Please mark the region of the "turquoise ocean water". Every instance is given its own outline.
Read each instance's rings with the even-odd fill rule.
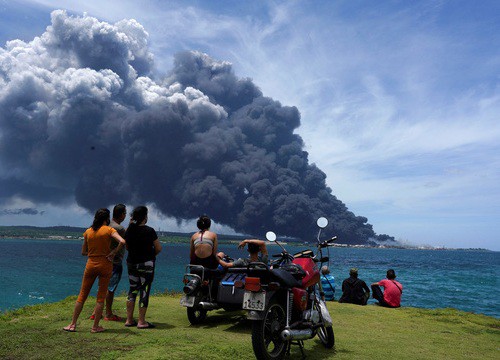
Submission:
[[[351,248],[330,248],[330,269],[335,278],[337,300],[340,296],[342,280],[348,276],[349,267],[359,268],[359,277],[369,284],[385,277],[385,273],[388,268],[394,268],[398,279],[404,286],[402,306],[430,308],[441,308],[450,307],[500,318],[500,304],[497,292],[499,283],[500,267],[500,252],[456,250],[418,250]],[[0,312],[28,305],[57,301],[78,293],[85,264],[86,257],[81,256],[81,241],[0,239]],[[182,287],[182,276],[187,262],[189,249],[185,244],[163,244],[164,250],[158,257],[153,292],[162,292],[167,289],[180,291]],[[244,252],[237,250],[235,246],[221,244],[220,249],[236,257],[245,256]],[[118,294],[127,291],[128,282],[125,273],[118,287]],[[288,251],[292,253],[307,248],[287,246]],[[278,247],[270,246],[270,253],[279,253]],[[92,293],[95,296],[97,284],[95,284]],[[375,302],[371,298],[369,303]]]

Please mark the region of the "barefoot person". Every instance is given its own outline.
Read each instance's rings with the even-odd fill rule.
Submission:
[[[120,236],[116,230],[108,226],[110,222],[110,213],[108,209],[102,208],[96,212],[92,226],[83,233],[84,239],[81,254],[88,257],[83,277],[81,289],[75,305],[72,322],[62,330],[72,332],[76,331],[76,324],[84,304],[97,277],[99,277],[98,289],[94,323],[91,332],[96,333],[104,331],[104,328],[98,325],[102,315],[107,289],[112,272],[113,263],[112,261],[117,252],[124,246],[125,240]],[[119,243],[117,247],[110,252],[112,237]]]
[[[139,329],[147,329],[156,327],[152,323],[146,322],[145,317],[149,302],[149,297],[152,283],[154,278],[154,274],[156,257],[162,248],[157,235],[154,229],[146,225],[148,218],[148,209],[144,206],[138,206],[133,211],[130,223],[125,236],[128,253],[127,262],[130,287],[127,302],[127,319],[125,323],[127,327],[135,326]],[[139,295],[139,313],[138,322],[135,321],[133,316],[137,295]]]

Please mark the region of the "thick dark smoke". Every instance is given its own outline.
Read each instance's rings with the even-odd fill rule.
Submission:
[[[301,125],[298,108],[285,106],[263,94],[250,79],[236,78],[230,63],[217,61],[200,52],[184,52],[176,55],[173,69],[165,80],[153,78],[153,57],[148,48],[148,35],[140,24],[132,20],[124,20],[112,25],[90,17],[72,17],[61,11],[52,12],[52,25],[39,37],[28,43],[17,40],[9,42],[0,51],[0,200],[5,203],[15,196],[39,203],[63,203],[74,198],[82,206],[90,210],[120,202],[131,203],[154,203],[163,214],[180,219],[193,218],[203,213],[209,214],[216,222],[228,225],[240,232],[258,234],[271,228],[280,234],[310,239],[315,235],[315,218],[325,215],[330,221],[330,233],[336,233],[345,242],[364,242],[376,236],[366,218],[353,215],[325,184],[325,174],[308,160],[303,141],[294,131]]]

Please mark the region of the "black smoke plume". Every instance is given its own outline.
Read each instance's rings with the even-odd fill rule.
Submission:
[[[326,174],[309,162],[302,138],[293,132],[300,126],[300,111],[265,96],[250,79],[236,77],[229,63],[214,60],[207,55],[195,51],[178,53],[175,57],[174,67],[166,79],[160,80],[153,75],[154,59],[148,48],[148,35],[142,26],[134,20],[124,20],[112,25],[88,16],[73,17],[60,10],[52,13],[52,23],[41,36],[28,43],[19,40],[9,41],[0,52],[0,202],[5,203],[14,196],[42,203],[63,203],[73,199],[90,211],[119,202],[132,203],[153,203],[163,214],[179,219],[191,219],[203,213],[209,214],[216,222],[228,225],[239,232],[259,234],[271,228],[281,235],[312,239],[315,233],[315,219],[325,215],[330,221],[330,233],[335,233],[345,242],[362,243],[376,236],[366,218],[353,215],[325,184]]]

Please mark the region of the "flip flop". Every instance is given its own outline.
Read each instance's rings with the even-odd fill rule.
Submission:
[[[133,322],[129,324],[125,324],[126,327],[133,327],[137,326],[137,322],[134,320]]]
[[[137,326],[137,329],[151,329],[157,327],[154,324],[147,322],[147,325],[145,326]]]
[[[109,317],[105,317],[104,320],[107,321],[122,321],[122,318],[114,314],[113,315]]]
[[[76,332],[76,325],[69,325],[65,327],[64,326],[63,330],[69,332]]]
[[[106,330],[103,327],[99,326],[98,327],[94,329],[93,327],[90,332],[93,333],[98,333],[103,332]]]

